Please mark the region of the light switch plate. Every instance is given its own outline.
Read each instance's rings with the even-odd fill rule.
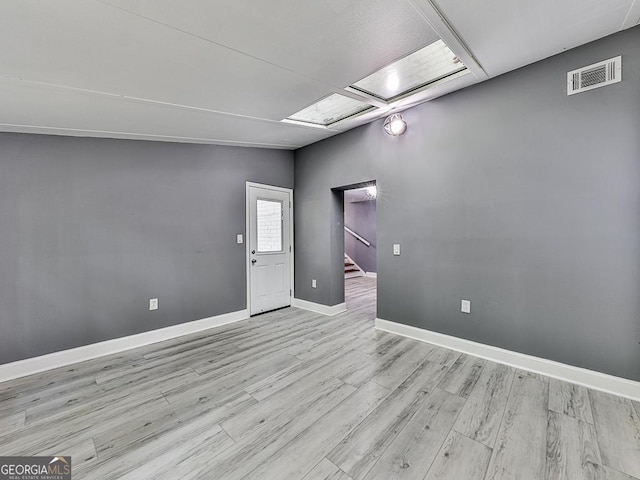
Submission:
[[[472,303],[468,300],[462,300],[461,303],[461,312],[464,313],[470,314],[470,303]]]
[[[242,234],[238,234],[237,237],[237,244],[242,244],[243,242],[243,236]]]
[[[317,284],[315,279],[312,279],[312,288],[317,288]]]
[[[399,256],[400,254],[400,244],[394,244],[393,247],[393,253],[395,256]]]

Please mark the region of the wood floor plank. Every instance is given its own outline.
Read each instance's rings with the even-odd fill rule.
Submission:
[[[485,367],[478,381],[469,396],[454,426],[454,430],[474,440],[483,443],[492,449],[495,444],[499,427],[504,413],[514,377],[514,370],[510,367],[489,362]]]
[[[433,362],[450,367],[453,365],[462,354],[456,351],[440,347],[435,347],[435,349],[429,357],[428,359]]]
[[[559,380],[555,379],[549,379],[549,409],[564,414],[591,424],[593,424],[593,417],[589,398],[587,388]]]
[[[589,389],[589,398],[590,398],[597,438],[604,465],[623,473],[640,478],[640,419],[630,400]]]
[[[434,348],[427,344],[419,342],[412,342],[412,344],[405,348],[400,352],[385,359],[380,368],[371,380],[389,389],[395,389],[401,384],[418,368],[422,365]]]
[[[75,477],[77,469],[90,469],[97,461],[97,454],[93,440],[90,438],[79,442],[75,442],[67,440],[55,445],[49,445],[40,452],[35,453],[35,456],[48,456],[55,455],[72,457],[72,469]]]
[[[8,381],[0,384],[0,404],[4,403],[7,397],[12,397],[26,395],[36,392],[49,392],[53,389],[74,382],[94,381],[94,377],[97,373],[120,369],[141,358],[141,354],[136,350],[106,356],[50,370],[40,373]]]
[[[610,468],[606,466],[600,466],[600,473],[602,480],[640,480],[639,478],[631,476]]]
[[[95,385],[87,387],[77,392],[71,392],[67,395],[58,397],[34,407],[27,409],[27,423],[29,424],[54,417],[69,416],[80,410],[85,410],[89,404],[95,409],[99,405],[108,405],[121,398],[133,395],[139,392],[156,392],[161,393],[163,389],[181,388],[198,380],[199,376],[190,369],[175,371],[167,371],[163,374],[158,376],[148,376],[138,378],[137,381],[129,380],[125,383],[115,385],[109,384],[101,386]]]
[[[562,480],[566,479],[579,480],[588,480],[602,478],[598,469],[602,463],[593,425],[554,411],[549,411],[548,420],[547,447],[547,467],[546,480]]]
[[[478,380],[486,363],[485,360],[474,357],[465,354],[461,354],[456,360],[438,386],[440,388],[448,392],[467,398]]]
[[[374,331],[375,335],[370,340],[367,344],[360,348],[361,351],[370,355],[383,355],[396,345],[406,340],[406,339],[400,336],[380,331]]]
[[[425,396],[433,390],[447,370],[444,366],[426,361],[407,380],[389,395],[374,412],[370,415],[352,432],[344,439],[328,454],[327,458],[356,480],[363,478],[373,466],[402,429],[409,421],[420,407]]]
[[[267,432],[272,432],[291,422],[291,418],[298,418],[307,413],[309,409],[316,408],[323,403],[334,403],[335,395],[343,395],[345,391],[352,393],[356,391],[355,387],[347,385],[336,379],[328,379],[321,383],[310,382],[300,382],[303,388],[296,388],[297,385],[283,392],[285,394],[275,396],[260,402],[244,411],[242,415],[236,416],[222,423],[222,427],[236,441],[240,441],[248,437],[255,437],[263,435]]]
[[[511,392],[487,473],[487,480],[524,480],[544,478],[546,472],[545,466],[547,430],[548,394],[548,384],[532,378],[517,374],[512,385]]]
[[[225,450],[231,447],[235,444],[224,431],[217,425],[208,422],[198,421],[181,426],[155,438],[149,442],[127,451],[115,461],[103,462],[83,468],[74,469],[74,477],[103,478],[111,478],[136,480],[148,478],[153,478],[158,474],[167,470],[180,462],[190,461],[193,457],[196,449],[205,448],[209,455],[220,454]],[[188,438],[190,442],[180,442],[183,438]]]
[[[373,382],[369,382],[331,411],[322,417],[303,432],[298,437],[280,450],[247,476],[246,480],[265,480],[296,479],[302,478],[343,438],[348,434],[384,400],[390,394],[389,390]]]
[[[401,342],[397,342],[378,352],[370,355],[369,361],[363,362],[340,377],[345,382],[358,387],[372,380],[388,388],[393,389],[403,382],[429,356],[430,346],[403,338]]]
[[[160,392],[141,392],[130,396],[125,393],[121,396],[105,402],[100,399],[90,402],[76,410],[59,415],[53,415],[11,433],[0,433],[0,449],[4,455],[35,455],[39,452],[44,450],[50,445],[55,445],[68,441],[78,444],[89,439],[94,435],[98,435],[110,428],[134,421],[139,416],[149,412],[154,412],[158,408],[169,404]]]
[[[287,369],[276,373],[264,379],[245,388],[245,390],[258,400],[262,400],[290,385],[300,380],[310,376],[314,378],[317,383],[322,379],[339,378],[348,372],[369,361],[369,357],[365,354],[357,350],[345,350],[334,352],[334,353],[319,361],[298,363]]]
[[[422,404],[414,415],[381,456],[374,466],[364,478],[368,480],[390,480],[395,479],[414,480],[423,480],[448,434],[464,402],[463,398],[440,389],[436,388],[422,400]]]
[[[270,355],[263,357],[254,364],[245,365],[235,369],[230,369],[221,376],[213,372],[201,375],[197,380],[184,387],[179,387],[163,391],[165,398],[171,403],[179,402],[189,397],[215,394],[226,396],[239,391],[280,371],[300,362],[288,354],[277,351]]]
[[[523,377],[530,378],[546,383],[549,383],[550,379],[550,377],[534,372],[526,370],[516,369],[516,375],[519,375]]]
[[[225,398],[211,399],[207,398],[193,399],[182,404],[168,404],[158,409],[149,411],[128,422],[108,428],[93,437],[96,450],[102,462],[118,459],[128,451],[139,447],[178,428],[182,425],[204,421],[214,424],[218,424],[229,418],[239,415],[257,402],[244,391]]]
[[[324,457],[302,480],[354,480],[331,462]]]
[[[192,475],[184,478],[220,478],[226,480],[239,480],[244,478],[261,464],[276,455],[278,451],[301,434],[307,428],[339,405],[354,393],[354,387],[342,383],[331,395],[322,396],[322,401],[314,404],[313,408],[308,409],[305,415],[289,419],[288,423],[277,423],[273,428],[269,428],[248,436],[218,457],[215,462],[208,465],[206,472],[194,471]]]
[[[17,413],[5,416],[0,416],[0,432],[3,432],[3,434],[8,434],[20,429],[25,426],[26,412],[22,411]]]
[[[491,457],[492,449],[483,444],[470,439],[452,430],[429,470],[425,480],[483,480]]]

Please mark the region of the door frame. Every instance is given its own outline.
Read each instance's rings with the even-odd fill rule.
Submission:
[[[294,264],[295,253],[294,238],[294,214],[293,189],[264,184],[246,181],[245,194],[245,252],[246,274],[246,291],[247,299],[246,308],[250,316],[251,308],[251,288],[250,255],[250,187],[255,187],[287,193],[289,197],[290,207],[289,230],[289,235],[291,247],[290,266],[291,291],[290,300],[292,305],[295,297]]]

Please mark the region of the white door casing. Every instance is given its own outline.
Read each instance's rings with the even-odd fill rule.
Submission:
[[[292,190],[247,182],[247,297],[249,313],[253,315],[284,307],[291,305],[293,277],[292,218]]]

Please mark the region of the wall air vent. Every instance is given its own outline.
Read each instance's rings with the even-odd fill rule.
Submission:
[[[571,95],[589,90],[620,82],[622,79],[622,57],[619,56],[614,58],[599,62],[567,73],[567,94]]]

